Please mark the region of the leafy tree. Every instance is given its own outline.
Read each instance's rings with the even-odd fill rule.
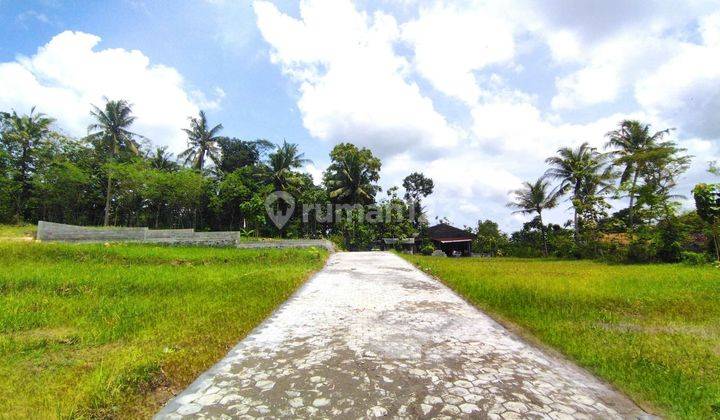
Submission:
[[[379,218],[379,222],[374,224],[377,233],[376,238],[392,238],[409,239],[414,237],[417,233],[416,220],[410,219],[410,203],[401,199],[397,194],[398,187],[393,187],[387,190],[387,197],[379,201],[376,206],[371,206],[371,211],[376,211]]]
[[[136,119],[132,114],[131,106],[124,100],[107,100],[103,110],[94,105],[90,114],[97,121],[88,127],[89,134],[88,139],[94,143],[98,149],[107,154],[111,163],[115,161],[120,155],[131,155],[135,156],[139,154],[136,138],[142,138],[138,134],[131,132],[129,129]],[[112,174],[108,172],[103,226],[108,226],[110,221],[112,194]]]
[[[220,149],[218,145],[219,138],[218,134],[223,128],[222,124],[218,124],[210,129],[204,111],[201,110],[198,117],[190,117],[190,129],[182,129],[188,135],[188,148],[177,157],[184,159],[186,165],[190,165],[195,170],[202,171],[206,162],[206,158],[210,158],[216,165],[220,160]]]
[[[422,199],[432,194],[434,188],[434,184],[433,180],[424,176],[424,174],[418,172],[414,172],[403,179],[403,187],[406,191],[405,196],[406,200],[411,201],[414,206],[414,218],[412,222],[416,226],[418,225],[418,221],[422,215],[423,209],[421,202]]]
[[[14,180],[19,187],[15,210],[17,219],[27,218],[26,205],[30,195],[31,183],[31,175],[35,168],[35,150],[41,142],[45,140],[50,133],[50,127],[54,120],[41,113],[35,113],[36,108],[32,107],[30,113],[26,115],[19,115],[14,110],[10,113],[4,113],[2,117],[4,121],[3,140],[8,150],[12,166],[16,169],[16,176]]]
[[[219,182],[218,186],[217,195],[212,197],[211,202],[216,212],[224,216],[223,218],[227,222],[226,226],[231,230],[242,227],[246,227],[242,216],[241,207],[242,203],[250,199],[253,196],[252,185],[248,185],[248,181],[252,182],[252,174],[246,169],[241,169],[227,175]]]
[[[697,213],[701,219],[710,225],[712,231],[713,241],[715,245],[716,259],[720,262],[720,245],[719,241],[720,219],[720,184],[707,184],[701,183],[694,187],[693,192]]]
[[[557,206],[557,192],[550,190],[550,183],[542,178],[540,178],[533,183],[524,182],[522,188],[512,191],[515,197],[514,201],[509,203],[508,206],[518,209],[512,213],[530,214],[537,213],[539,221],[543,246],[543,255],[547,257],[548,253],[547,239],[542,217],[542,212],[547,209],[551,209]]]
[[[677,184],[677,178],[689,168],[690,156],[681,154],[686,150],[678,148],[671,142],[667,142],[652,151],[653,158],[645,163],[645,170],[642,175],[643,183],[638,189],[638,196],[637,207],[646,213],[645,219],[652,220],[659,220],[663,218],[669,218],[674,216],[679,205],[676,199],[684,197],[672,193]]]
[[[486,220],[484,221],[479,221],[476,233],[476,238],[473,244],[474,251],[479,253],[492,255],[490,256],[502,255],[507,247],[508,243],[508,238],[504,233],[500,231],[498,224],[490,220]]]
[[[358,149],[355,145],[348,143],[342,143],[335,146],[330,154],[331,162],[324,175],[324,182],[331,200],[338,203],[355,204],[369,204],[374,202],[376,193],[381,189],[376,183],[379,179],[379,173],[381,166],[380,160],[374,156],[370,150],[366,148]]]
[[[262,156],[275,147],[270,141],[262,139],[251,141],[244,141],[236,138],[220,137],[218,143],[221,153],[221,159],[218,166],[221,172],[226,173],[230,173],[238,169],[248,166],[252,166],[261,163]]]

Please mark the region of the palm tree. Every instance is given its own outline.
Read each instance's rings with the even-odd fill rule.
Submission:
[[[641,123],[635,120],[623,120],[617,129],[609,132],[605,135],[609,138],[605,148],[616,148],[610,153],[613,157],[613,164],[624,167],[620,179],[620,184],[625,185],[630,181],[629,190],[628,227],[631,233],[634,229],[634,206],[637,194],[637,185],[638,179],[643,173],[648,163],[654,159],[659,151],[668,145],[661,141],[672,129],[661,130],[651,134],[649,125]]]
[[[303,165],[312,162],[304,157],[304,153],[299,153],[299,148],[297,144],[289,143],[284,140],[282,145],[274,152],[268,155],[268,164],[270,171],[270,176],[276,191],[286,191],[292,182],[293,169],[299,168]]]
[[[167,147],[157,147],[154,154],[150,158],[150,163],[151,167],[158,170],[171,172],[177,169],[178,165],[172,158],[173,154],[168,152],[167,151]]]
[[[556,207],[558,197],[555,191],[550,191],[550,183],[541,177],[533,183],[528,182],[524,182],[522,188],[512,191],[515,197],[513,202],[508,203],[509,207],[518,208],[513,213],[517,213],[528,214],[537,213],[539,222],[541,227],[541,234],[543,242],[543,255],[547,257],[548,251],[547,238],[542,216],[543,210],[550,209]]]
[[[200,111],[199,117],[190,117],[190,129],[182,129],[188,136],[188,148],[177,157],[185,159],[185,165],[190,164],[195,169],[199,171],[203,170],[205,162],[208,157],[217,164],[220,160],[220,149],[218,143],[220,137],[218,134],[223,128],[222,124],[217,124],[212,128],[208,128],[208,123],[204,111]]]
[[[18,168],[17,181],[20,185],[21,190],[16,205],[16,216],[20,218],[24,210],[25,203],[30,193],[30,177],[29,173],[33,167],[35,146],[47,136],[50,131],[50,126],[55,121],[44,114],[35,112],[36,107],[32,107],[29,115],[19,116],[14,109],[11,113],[3,113],[2,118],[6,124],[4,138],[13,148],[17,147],[18,151]]]
[[[101,149],[105,149],[109,156],[111,161],[116,159],[120,154],[139,155],[139,149],[135,138],[143,137],[128,130],[137,118],[132,115],[131,105],[125,100],[109,100],[105,98],[106,102],[103,110],[94,105],[90,114],[95,118],[96,122],[88,126],[89,138]],[[108,226],[110,221],[112,194],[112,173],[108,170],[106,198],[104,214],[104,226]]]
[[[357,204],[368,204],[372,203],[379,188],[375,183],[379,178],[380,161],[364,149],[359,150],[350,144],[351,147],[344,153],[338,153],[337,157],[327,170],[325,177],[325,183],[331,200],[342,203]]]
[[[557,189],[558,195],[572,193],[571,199],[574,211],[573,223],[575,242],[579,241],[579,210],[586,198],[591,194],[596,194],[606,191],[608,181],[612,175],[611,168],[606,166],[606,155],[601,154],[586,142],[574,149],[565,146],[557,151],[557,155],[545,160],[551,166],[546,172],[544,177],[560,180],[560,184]]]

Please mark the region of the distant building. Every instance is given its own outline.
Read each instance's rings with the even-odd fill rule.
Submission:
[[[432,241],[435,248],[441,250],[449,256],[451,256],[455,250],[465,256],[471,256],[471,245],[476,236],[464,230],[444,223],[441,223],[428,228],[428,238]]]

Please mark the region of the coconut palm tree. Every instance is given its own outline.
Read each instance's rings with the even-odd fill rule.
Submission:
[[[545,160],[550,166],[543,177],[560,180],[560,184],[557,188],[558,196],[570,193],[574,212],[573,220],[575,241],[579,242],[579,210],[590,194],[604,193],[607,189],[609,181],[613,175],[611,168],[606,165],[607,155],[601,154],[586,142],[574,149],[565,146],[557,151],[557,155]]]
[[[354,145],[348,143],[336,145],[331,154],[332,162],[325,174],[325,182],[330,199],[336,202],[351,204],[371,204],[379,188],[375,183],[379,180],[380,160],[373,156],[369,149],[359,149]]]
[[[222,124],[217,124],[213,128],[209,128],[207,119],[204,111],[200,111],[199,117],[190,117],[190,129],[182,129],[188,136],[188,148],[177,157],[185,160],[185,164],[190,165],[198,171],[202,171],[207,157],[217,164],[220,160],[220,149],[218,143],[220,137],[218,134],[223,128]]]
[[[126,100],[109,100],[105,98],[106,102],[103,110],[93,104],[93,109],[90,114],[97,121],[88,126],[88,138],[101,150],[108,154],[110,161],[114,160],[122,154],[135,156],[139,154],[139,148],[135,139],[143,137],[129,130],[129,128],[137,118],[132,115],[131,105]],[[106,197],[104,216],[104,225],[108,227],[110,220],[112,193],[112,175],[108,170]]]
[[[16,215],[19,219],[22,215],[26,201],[30,193],[30,172],[33,168],[34,160],[34,149],[50,132],[50,126],[55,121],[44,114],[35,112],[36,107],[32,107],[29,114],[21,116],[14,110],[10,113],[3,113],[1,116],[4,121],[5,128],[3,137],[11,149],[17,150],[17,168],[18,170],[16,180],[20,186],[20,194],[16,203]]]
[[[645,170],[648,163],[657,158],[658,154],[665,154],[661,151],[670,144],[661,141],[672,129],[661,130],[651,134],[649,125],[641,123],[635,120],[622,120],[617,129],[607,133],[608,141],[605,148],[615,148],[611,153],[614,164],[623,168],[620,178],[620,186],[629,184],[628,227],[631,233],[634,229],[634,206],[638,191],[637,182]]]
[[[556,207],[558,196],[555,190],[550,190],[550,182],[541,177],[533,183],[528,182],[524,182],[522,188],[512,191],[514,195],[514,201],[508,203],[508,207],[516,208],[517,210],[512,213],[530,214],[537,213],[539,222],[541,227],[541,234],[543,242],[543,255],[547,257],[548,253],[547,237],[543,221],[542,214],[544,210]]]
[[[310,163],[310,160],[304,158],[304,153],[299,153],[299,148],[297,144],[289,143],[284,140],[282,145],[278,147],[276,151],[268,155],[268,164],[270,171],[270,176],[276,191],[286,191],[292,182],[293,174],[293,170],[298,168],[305,164]]]
[[[166,147],[157,147],[154,153],[149,158],[150,163],[151,167],[158,170],[170,172],[174,171],[178,168],[178,164],[173,160],[173,154],[168,152]]]

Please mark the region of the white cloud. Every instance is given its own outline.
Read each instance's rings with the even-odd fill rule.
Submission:
[[[19,57],[16,61],[0,63],[0,110],[13,108],[20,112],[28,112],[32,106],[37,106],[38,110],[56,118],[59,125],[71,135],[83,136],[90,121],[91,104],[102,106],[104,96],[113,99],[126,99],[132,104],[137,120],[133,130],[148,137],[157,145],[169,145],[174,152],[182,149],[186,140],[180,129],[186,126],[188,116],[197,114],[200,105],[210,108],[218,104],[197,92],[191,93],[181,75],[174,68],[151,63],[148,57],[138,50],[113,49],[95,50],[101,38],[87,33],[66,31],[59,34],[30,57]],[[216,97],[223,97],[220,90]]]
[[[505,206],[511,189],[519,187],[521,180],[534,180],[545,172],[544,160],[559,148],[587,142],[602,148],[605,134],[625,118],[639,119],[659,129],[677,125],[677,142],[695,155],[717,156],[720,133],[720,61],[720,14],[704,13],[718,6],[706,1],[692,1],[680,9],[667,2],[596,0],[580,3],[569,0],[511,3],[489,0],[403,2],[399,13],[373,11],[369,2],[352,3],[348,0],[302,0],[298,19],[281,12],[271,2],[254,1],[260,32],[271,47],[271,57],[298,86],[297,102],[306,128],[313,137],[332,142],[344,140],[370,147],[383,158],[383,186],[399,185],[405,175],[418,169],[435,180],[436,190],[426,204],[432,215],[447,216],[456,224],[474,224],[478,218],[493,218],[505,229],[517,228],[525,218],[511,215]],[[679,188],[683,194],[705,169],[695,165]],[[563,223],[569,216],[564,207],[548,214],[550,222]],[[545,86],[554,79],[556,92]]]
[[[405,59],[395,54],[393,47],[399,37],[399,29],[394,17],[378,12],[370,16],[356,9],[349,0],[303,0],[300,5],[300,20],[281,13],[272,3],[261,1],[254,2],[261,34],[272,47],[272,58],[299,86],[298,106],[302,114],[304,125],[313,137],[331,142],[348,141],[370,147],[381,156],[388,156],[407,150],[426,155],[441,148],[452,146],[458,142],[458,133],[441,114],[436,111],[431,100],[422,95],[417,84],[407,80],[409,64]]]
[[[431,82],[435,88],[449,96],[473,104],[480,98],[481,90],[473,72],[492,64],[509,64],[515,56],[514,28],[512,24],[490,8],[474,7],[469,8],[437,3],[433,7],[421,9],[419,18],[402,26],[402,37],[413,46],[415,54],[414,63],[420,74]]]
[[[681,43],[667,61],[635,85],[635,96],[639,104],[675,122],[688,134],[710,138],[720,138],[720,64],[720,13],[708,17],[701,22],[702,45],[687,43]]]

